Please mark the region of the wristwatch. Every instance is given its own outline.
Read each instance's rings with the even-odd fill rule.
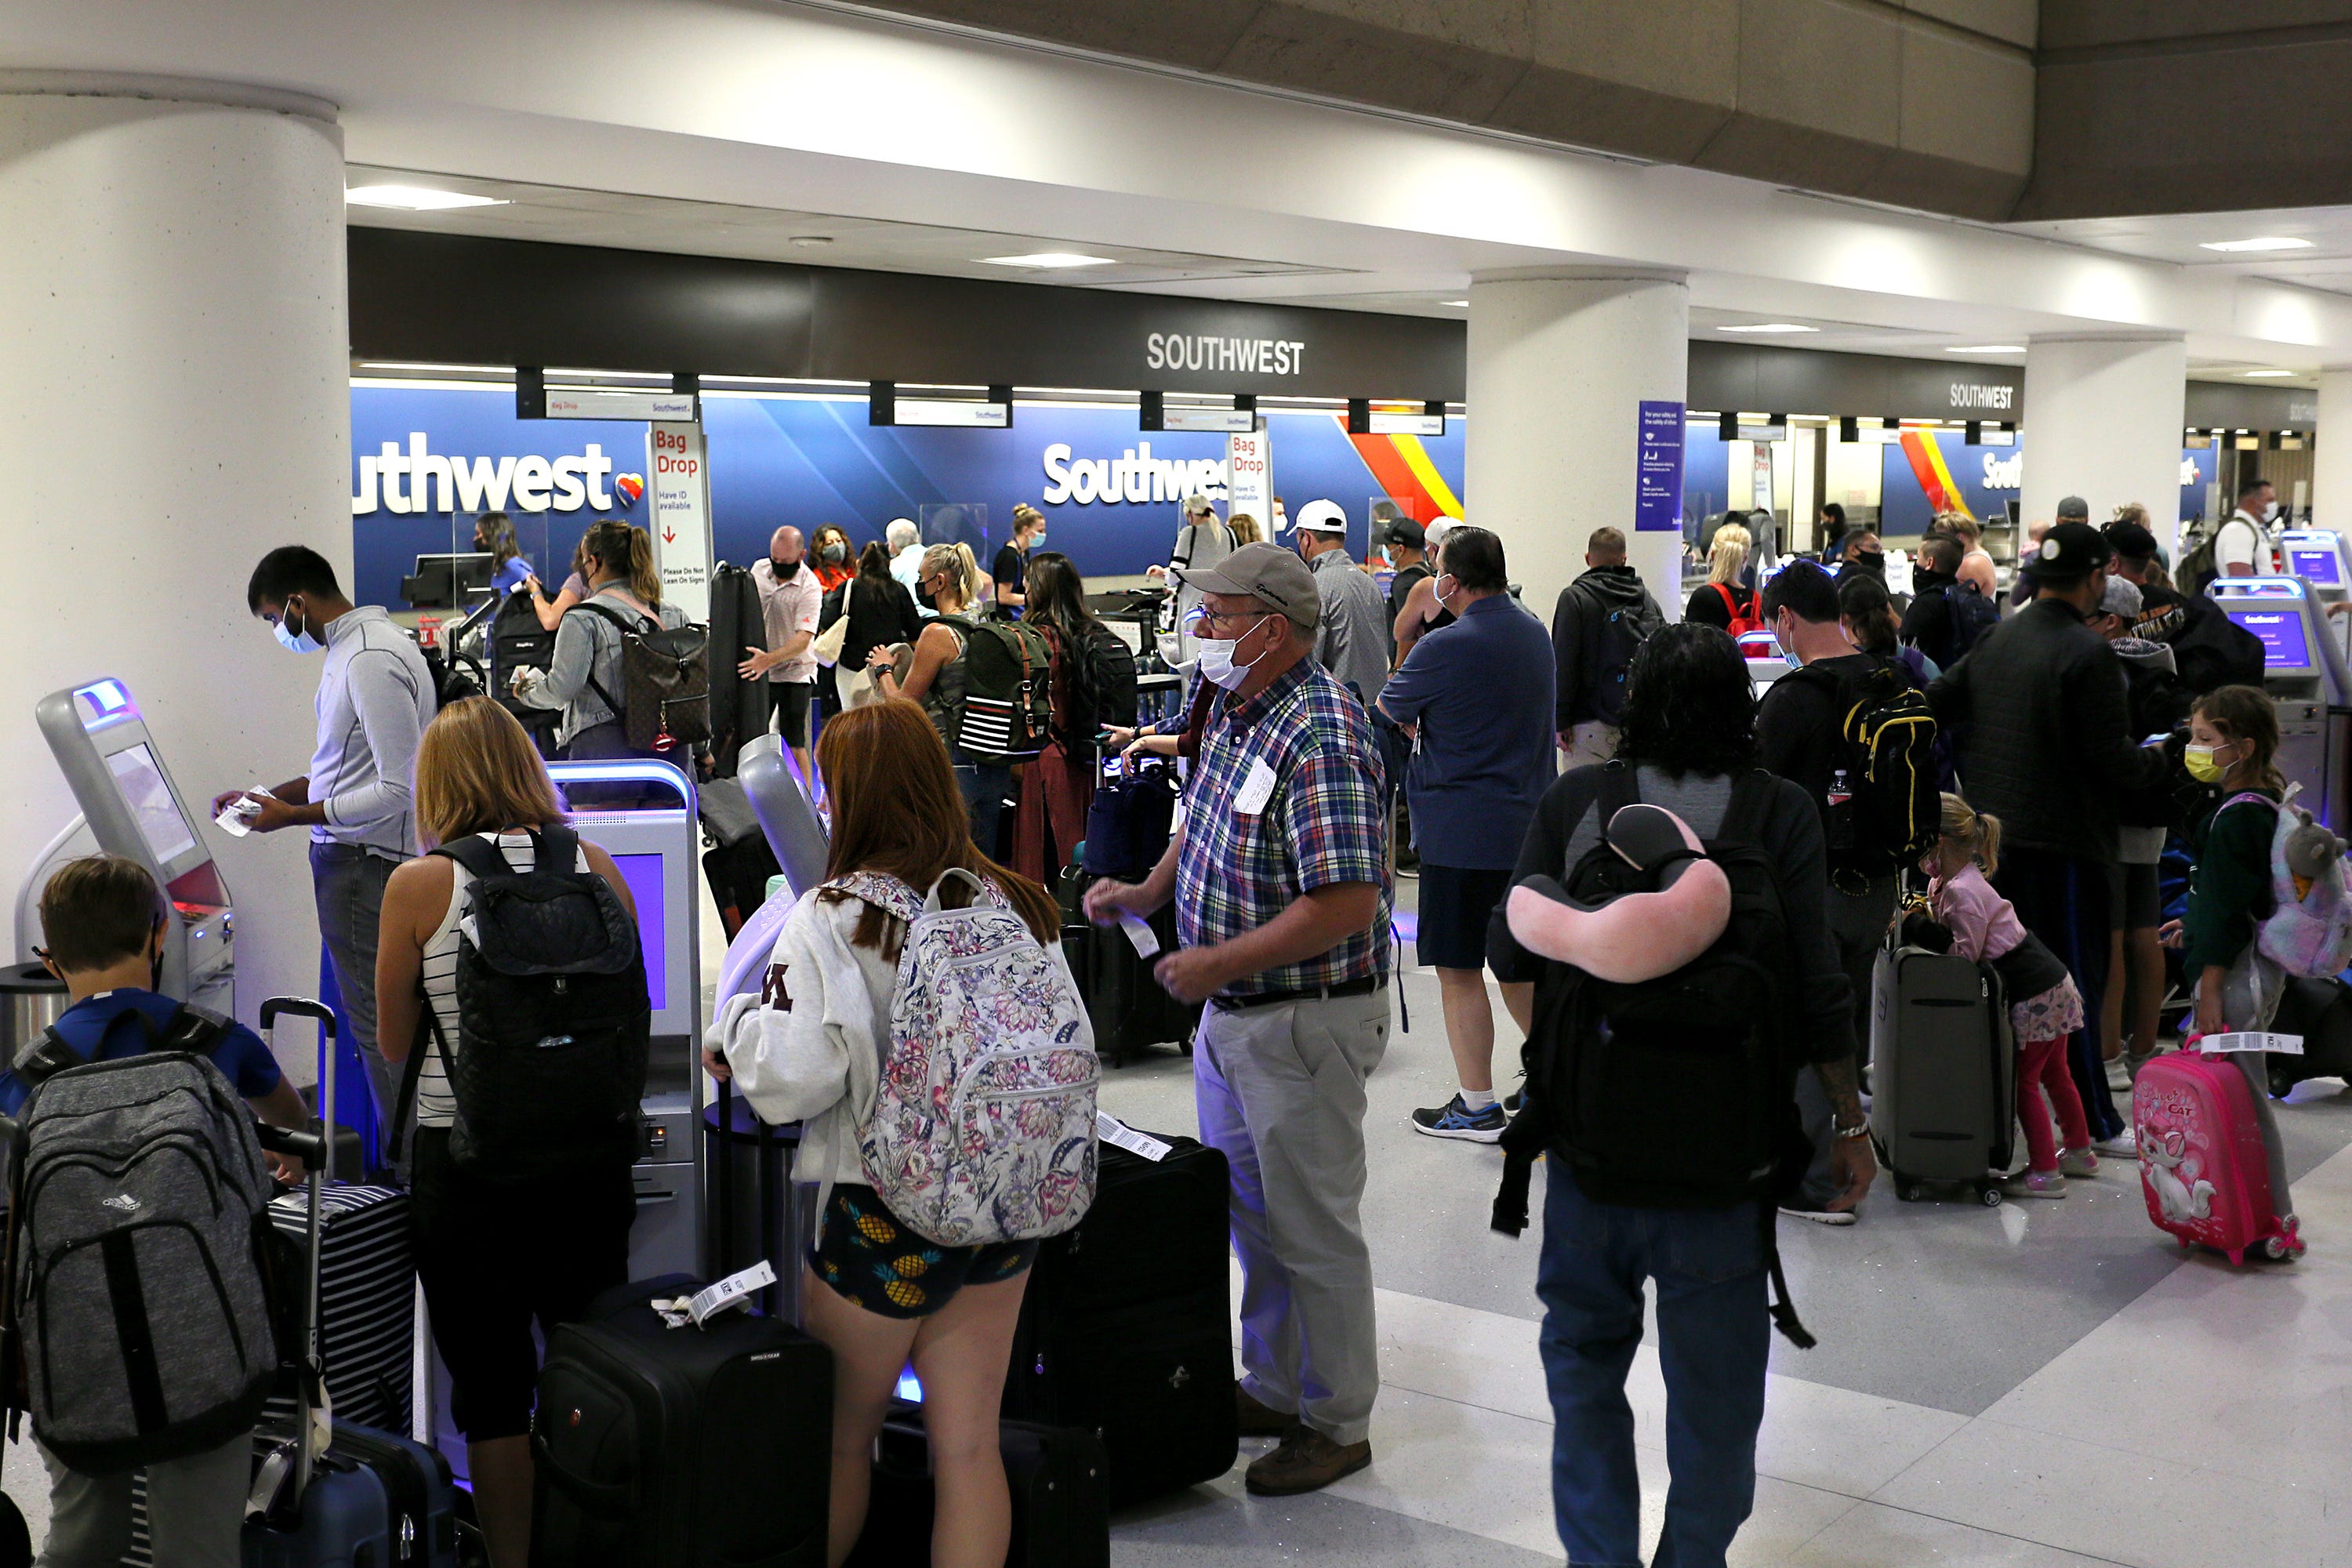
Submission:
[[[1833,1127],[1834,1135],[1841,1139],[1856,1139],[1865,1137],[1870,1133],[1869,1123],[1865,1121],[1852,1127]]]

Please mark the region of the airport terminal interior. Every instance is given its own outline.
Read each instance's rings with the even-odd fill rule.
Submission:
[[[0,893],[14,900],[0,1005],[9,1241],[1,1489],[46,1565],[835,1568],[2352,1568],[2352,0],[2203,6],[2170,0],[519,0],[323,7],[288,0],[0,2],[0,444],[26,583],[0,685]],[[404,870],[465,797],[542,771],[597,865],[509,868],[590,902],[632,1005],[597,1170],[632,1187],[626,1263],[542,1217],[584,1165],[555,1085],[478,1066],[606,1037],[565,998],[597,959],[497,959],[489,867],[423,896]],[[271,1131],[208,1087],[243,1163],[310,1152],[212,1269],[272,1281],[267,1329],[173,1327],[142,1152],[78,1155],[122,1192],[48,1221],[65,1110],[164,1048],[207,1054]],[[971,846],[1057,904],[1060,959],[1017,971],[1041,915],[972,914],[998,947],[863,954],[828,909],[852,775],[893,797],[900,837]],[[75,969],[68,888],[95,856],[128,862],[158,934]],[[997,1459],[950,1440],[970,1380],[917,1369],[974,1344],[1008,1365]],[[447,1032],[404,1143],[385,1019]],[[839,1426],[869,1391],[873,1509],[842,1535]],[[459,1229],[479,1270],[509,1236],[567,1280],[460,1291]],[[914,1246],[856,1293],[839,1258],[897,1224]],[[1533,1163],[1532,1222],[1503,1235],[1496,1195]],[[496,1178],[509,1124],[565,1151]],[[259,1368],[199,1409],[224,1343]],[[999,1294],[1037,1245],[1017,1330]]]

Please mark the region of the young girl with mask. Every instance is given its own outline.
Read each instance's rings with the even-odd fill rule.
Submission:
[[[1998,868],[2000,819],[1973,810],[1958,795],[1943,794],[1939,838],[1920,863],[1931,878],[1929,898],[1936,918],[1952,931],[1955,952],[1994,968],[2004,982],[2017,1047],[2016,1109],[2027,1138],[2029,1170],[2003,1184],[2003,1192],[2015,1197],[2064,1198],[2067,1176],[2091,1176],[2099,1167],[2085,1113],[2066,1058],[2066,1040],[2086,1020],[2082,998],[2066,968],[2020,921],[2012,907],[1986,879]],[[2051,1132],[2053,1111],[2064,1142],[2062,1148]]]
[[[2270,854],[2284,784],[2273,764],[2280,739],[2275,707],[2268,694],[2249,685],[2221,686],[2197,701],[2183,763],[2192,777],[2221,791],[2221,804],[2191,829],[2190,847],[2195,858],[2185,919],[2162,928],[2165,945],[2184,948],[2184,972],[2196,990],[2192,1030],[2200,1036],[2268,1028],[2284,987],[2284,973],[2255,949],[2256,924],[2273,911]],[[2271,1107],[2264,1053],[2240,1052],[2230,1055],[2248,1081],[2266,1153],[2273,1209],[2285,1224],[2294,1220],[2280,1136]]]

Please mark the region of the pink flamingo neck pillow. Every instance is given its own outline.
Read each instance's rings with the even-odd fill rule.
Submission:
[[[1655,890],[1622,894],[1597,904],[1573,899],[1551,877],[1531,877],[1512,888],[1507,906],[1507,922],[1514,937],[1528,951],[1614,984],[1638,984],[1669,974],[1702,955],[1722,935],[1730,916],[1731,889],[1723,869],[1706,857],[1701,840],[1678,816],[1658,806],[1637,804],[1622,807],[1612,816],[1602,836],[1606,846],[1628,864],[1655,877]]]

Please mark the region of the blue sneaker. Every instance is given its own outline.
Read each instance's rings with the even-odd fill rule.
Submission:
[[[1490,1103],[1485,1110],[1474,1112],[1467,1109],[1458,1093],[1444,1107],[1414,1110],[1410,1118],[1415,1130],[1429,1136],[1492,1144],[1498,1142],[1509,1121],[1499,1103]]]

